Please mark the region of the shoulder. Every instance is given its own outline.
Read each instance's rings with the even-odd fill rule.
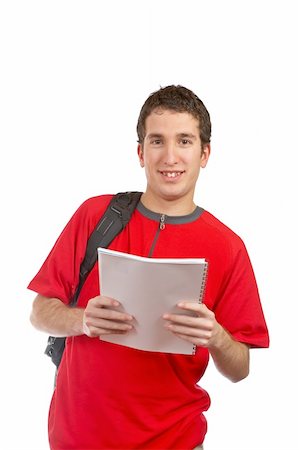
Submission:
[[[86,199],[79,207],[75,213],[76,215],[80,216],[84,216],[85,218],[90,217],[97,216],[106,209],[110,202],[113,196],[113,194],[106,194],[108,195],[104,195],[96,196]]]
[[[105,194],[107,195],[103,195],[91,197],[87,199],[82,203],[78,209],[78,210],[87,211],[91,211],[96,210],[101,207],[107,207],[112,198],[114,194]]]
[[[207,234],[208,234],[209,238],[213,238],[214,242],[219,244],[220,243],[223,245],[228,246],[232,251],[237,252],[237,251],[245,248],[245,245],[242,239],[238,234],[205,209],[201,216],[201,220]]]
[[[65,229],[76,233],[85,233],[90,234],[90,233],[96,225],[101,217],[103,215],[113,196],[112,194],[96,196],[89,198],[82,203],[77,209],[72,216]]]

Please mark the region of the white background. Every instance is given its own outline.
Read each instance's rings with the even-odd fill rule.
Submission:
[[[43,353],[47,336],[32,329],[28,319],[34,294],[25,288],[39,268],[61,230],[76,208],[89,196],[126,190],[141,190],[145,187],[144,176],[136,157],[136,120],[143,102],[152,91],[169,84],[181,84],[193,89],[205,103],[212,117],[212,154],[208,167],[202,172],[196,195],[196,202],[217,216],[244,239],[253,263],[271,336],[271,349],[252,351],[251,376],[239,384],[232,384],[221,376],[211,364],[201,384],[212,396],[212,405],[207,415],[209,427],[204,450],[298,450],[298,86],[298,2],[289,0],[223,1],[180,0],[122,1],[1,1],[0,14],[1,214],[1,386],[1,423],[0,446],[3,450],[47,450],[47,413],[53,385],[54,367]]]

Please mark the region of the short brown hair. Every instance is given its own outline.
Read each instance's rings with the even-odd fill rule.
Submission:
[[[152,93],[145,102],[141,109],[137,125],[138,142],[142,145],[146,134],[145,125],[146,118],[150,115],[153,110],[158,109],[171,110],[179,112],[188,112],[199,121],[200,138],[203,146],[206,144],[210,143],[211,135],[211,126],[210,115],[202,101],[190,90],[182,86],[170,85]]]

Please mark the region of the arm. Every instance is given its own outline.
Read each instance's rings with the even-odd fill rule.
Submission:
[[[249,375],[249,350],[248,346],[235,340],[216,320],[214,313],[207,308],[204,304],[200,304],[193,302],[182,302],[177,306],[184,310],[195,312],[195,316],[172,314],[165,314],[163,317],[167,322],[165,326],[177,336],[194,344],[208,349],[218,370],[226,377],[236,383]]]
[[[90,299],[86,308],[70,307],[57,298],[50,298],[39,295],[34,300],[30,318],[32,325],[40,330],[57,337],[74,336],[85,334],[90,337],[98,337],[103,334],[123,333],[133,328],[129,323],[133,319],[130,315],[110,309],[120,304],[116,300],[101,296]]]

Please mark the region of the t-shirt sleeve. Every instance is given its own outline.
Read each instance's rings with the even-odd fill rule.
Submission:
[[[84,257],[88,238],[95,226],[93,218],[90,213],[90,204],[93,199],[89,199],[80,206],[74,214],[63,230],[45,261],[33,280],[29,283],[28,288],[44,296],[58,298],[68,305],[77,287],[79,277],[80,265]]]
[[[231,264],[224,283],[222,287],[222,291],[214,310],[218,322],[238,341],[246,343],[252,347],[269,347],[269,335],[262,308],[257,285],[251,262],[246,249],[242,241],[238,240],[237,245],[232,246],[231,255]]]

